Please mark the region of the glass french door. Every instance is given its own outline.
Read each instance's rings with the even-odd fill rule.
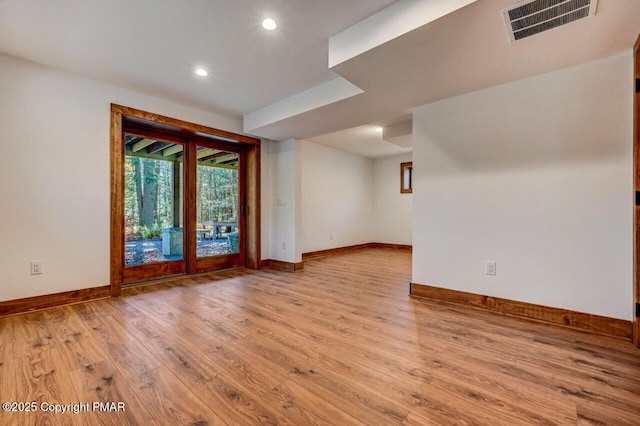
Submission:
[[[141,282],[168,276],[202,272],[245,265],[244,236],[244,156],[242,147],[222,142],[186,138],[137,128],[125,128],[123,135],[124,153],[124,228],[124,251],[123,284]]]
[[[123,141],[124,145],[124,257],[123,283],[142,281],[164,276],[182,274],[186,272],[186,256],[184,232],[185,205],[184,200],[184,156],[187,144],[185,140],[165,135],[140,134],[136,133],[124,133]]]
[[[236,147],[204,141],[198,141],[191,153],[191,168],[193,187],[190,193],[193,197],[190,204],[192,208],[190,234],[190,246],[194,248],[194,261],[190,263],[190,273],[202,272],[217,269],[239,266],[244,264],[244,160],[243,151]]]

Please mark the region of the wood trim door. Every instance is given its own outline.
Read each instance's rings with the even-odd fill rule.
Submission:
[[[640,193],[640,91],[640,35],[634,45],[634,121],[634,178],[635,200],[634,225],[634,298],[635,303],[633,329],[633,341],[636,346],[640,348],[640,319],[638,316],[638,304],[640,304],[640,209],[638,197]]]
[[[124,106],[112,104],[111,109],[111,222],[110,256],[111,296],[120,296],[124,275],[125,256],[124,249],[124,185],[124,172],[123,125],[134,126],[138,125],[148,130],[152,129],[163,135],[170,133],[177,137],[198,139],[205,135],[231,141],[243,151],[244,172],[243,177],[246,190],[243,198],[245,202],[243,219],[245,228],[242,245],[244,265],[251,269],[259,269],[261,257],[260,242],[260,140],[255,138],[184,121]],[[189,217],[187,201],[185,217]],[[188,178],[188,173],[185,173],[185,182]],[[188,252],[188,244],[185,248]],[[189,252],[186,256],[192,256]]]

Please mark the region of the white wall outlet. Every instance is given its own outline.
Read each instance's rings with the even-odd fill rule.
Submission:
[[[282,242],[282,250],[286,250],[286,242]]]
[[[334,235],[332,234],[330,234],[329,237],[330,240],[333,240],[334,239]]]
[[[37,261],[32,261],[30,265],[31,275],[38,275],[43,274],[43,261],[39,260]]]
[[[485,264],[485,274],[488,275],[496,275],[496,262],[494,261],[486,261]]]

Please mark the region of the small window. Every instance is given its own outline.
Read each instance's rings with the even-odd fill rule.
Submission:
[[[401,171],[400,169],[401,180],[400,193],[412,193],[412,162],[405,162],[401,164]]]

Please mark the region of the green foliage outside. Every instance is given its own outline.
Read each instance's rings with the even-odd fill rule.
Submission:
[[[157,239],[161,238],[162,234],[162,227],[158,224],[156,224],[150,228],[147,228],[149,227],[143,225],[140,229],[140,233],[143,239]]]
[[[237,209],[238,191],[238,170],[203,166],[198,166],[197,192],[198,200],[197,222],[230,222],[237,221],[238,215]]]
[[[125,162],[125,229],[127,241],[162,238],[162,228],[184,225],[179,206],[178,217],[174,217],[174,167],[178,168],[180,179],[184,179],[183,163],[127,156]],[[197,173],[197,222],[231,222],[238,220],[238,170],[198,165]]]

